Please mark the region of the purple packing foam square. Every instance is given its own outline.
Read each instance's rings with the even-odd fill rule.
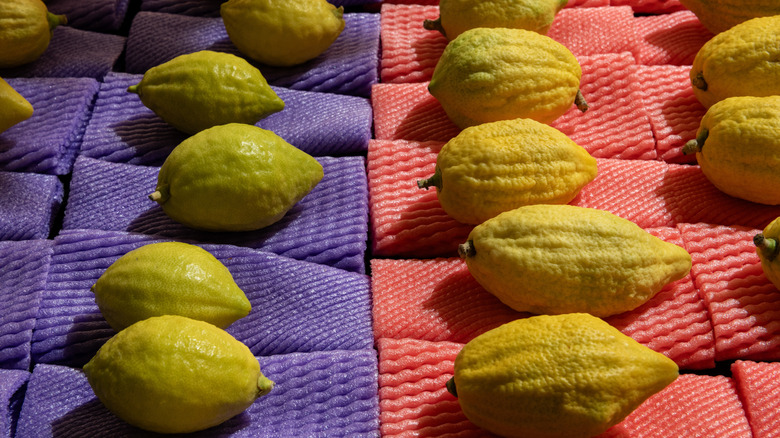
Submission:
[[[12,438],[16,435],[16,430],[26,386],[31,374],[26,370],[0,369],[0,436],[7,438]]]
[[[353,272],[365,273],[365,255],[368,236],[368,192],[364,157],[320,157],[316,159],[324,166],[324,177],[314,189],[291,209],[279,222],[257,231],[216,233],[190,229],[170,219],[157,204],[147,197],[155,189],[159,168],[109,162],[79,156],[74,166],[62,229],[90,229],[124,231],[209,243],[221,243],[259,249],[292,258],[336,267]]]
[[[300,90],[336,93],[369,97],[371,86],[378,82],[380,21],[379,14],[371,13],[344,13],[346,24],[345,29],[332,45],[320,56],[300,65],[282,68],[256,64],[271,85]],[[141,11],[135,16],[128,35],[126,57],[126,69],[128,73],[141,74],[150,68],[183,54],[204,50],[212,50],[241,55],[229,39],[221,18],[197,17],[166,13]]]
[[[33,115],[28,119],[12,127],[0,135],[0,170],[38,173],[56,175],[64,175],[70,172],[92,109],[92,104],[100,85],[95,79],[87,78],[10,78],[6,81],[18,92],[30,102],[34,109]]]
[[[54,29],[52,38],[48,48],[39,59],[29,64],[9,69],[0,69],[0,77],[56,77],[60,78],[71,77],[82,77],[100,79],[112,70],[123,51],[125,46],[126,38],[122,36],[81,30],[68,26],[59,26]]]
[[[64,196],[64,187],[58,176],[29,173],[0,171],[0,240],[16,240],[45,239],[50,235],[56,215],[59,213]]]
[[[115,162],[155,166],[160,166],[173,148],[188,136],[169,125],[144,106],[137,94],[127,92],[128,86],[138,83],[143,75],[118,73],[110,73],[102,83],[96,99],[92,116],[87,126],[80,152],[84,156]],[[257,126],[270,130],[310,155],[318,156],[357,155],[366,152],[372,133],[372,108],[369,100],[363,97],[295,90],[273,87],[278,96],[285,102],[285,109],[259,121]]]
[[[80,29],[99,32],[111,33],[119,30],[125,21],[130,1],[126,0],[47,0],[46,4],[49,11],[56,14],[62,14],[66,15],[68,22],[68,26]]]
[[[249,437],[285,437],[352,436],[379,437],[378,378],[376,353],[373,349],[355,351],[295,353],[258,358],[263,374],[275,382],[275,387],[270,393],[258,399],[242,413],[215,427],[185,435],[194,438]],[[122,438],[160,436],[131,426],[109,412],[95,396],[81,369],[43,364],[35,367],[29,382],[26,397],[20,413],[16,438],[49,438],[80,436],[95,438]]]
[[[201,246],[211,253],[227,267],[252,304],[252,312],[229,327],[228,331],[244,343],[258,356],[296,352],[368,349],[374,344],[371,322],[370,279],[364,274],[352,273],[327,266],[290,259],[266,252],[236,246],[210,244]],[[56,237],[48,282],[42,296],[31,351],[33,363],[46,363],[76,366],[82,366],[114,332],[102,317],[90,288],[110,264],[129,251],[146,244],[167,240],[141,234],[91,230],[66,230]]]

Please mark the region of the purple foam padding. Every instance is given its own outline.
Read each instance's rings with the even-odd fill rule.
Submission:
[[[8,78],[7,82],[35,108],[32,116],[0,134],[0,170],[57,175],[64,175],[70,172],[92,110],[92,104],[99,88],[98,80],[90,78],[39,78]]]
[[[43,290],[45,287],[51,258],[53,241],[44,239],[23,241],[0,241],[0,303],[0,368],[28,370],[31,364],[31,342]]]
[[[123,24],[127,15],[130,0],[47,0],[46,4],[49,11],[56,14],[64,14],[67,18],[68,22],[68,26],[80,29],[101,32],[106,32],[110,33],[119,30]]]
[[[19,240],[42,239],[46,238],[50,235],[56,215],[60,212],[64,196],[64,187],[58,176],[30,173],[0,171],[0,240]]]
[[[0,77],[6,78],[13,77],[85,77],[100,79],[113,69],[115,64],[124,50],[126,37],[119,35],[82,30],[69,26],[59,26],[54,29],[51,41],[47,49],[39,59],[31,63],[18,67],[6,69],[0,69]]]
[[[14,438],[24,396],[26,385],[31,375],[29,371],[25,370],[7,369],[0,369],[0,437],[7,438]]]
[[[160,166],[173,148],[188,136],[177,130],[158,117],[142,103],[138,95],[127,91],[128,86],[136,84],[142,79],[142,75],[111,72],[105,77],[96,98],[93,112],[86,129],[79,155],[110,161],[143,165]],[[285,103],[285,109],[260,120],[256,125],[272,131],[303,151],[314,156],[360,155],[367,151],[372,132],[372,109],[370,101],[364,97],[295,90],[273,86],[274,90]]]
[[[274,67],[256,64],[270,84],[297,90],[316,91],[370,97],[371,86],[378,82],[380,19],[377,13],[345,13],[344,17],[346,22],[345,29],[332,45],[322,54],[314,59],[299,65],[290,67]],[[197,17],[167,13],[140,11],[133,20],[127,37],[126,68],[127,73],[140,74],[177,56],[202,50],[211,50],[241,55],[229,38],[220,17]]]
[[[368,276],[323,265],[300,261],[257,250],[229,245],[199,244],[225,265],[252,304],[250,314],[232,324],[227,330],[244,343],[258,356],[297,352],[369,349],[373,344],[371,312],[370,280]],[[32,363],[48,363],[75,366],[82,366],[114,332],[101,315],[90,288],[114,261],[131,250],[143,245],[170,239],[134,233],[90,230],[64,230],[55,238],[49,278],[42,295],[31,349]]]
[[[79,156],[74,166],[62,229],[90,229],[134,232],[171,238],[211,243],[219,243],[259,249],[292,258],[336,267],[353,272],[365,273],[365,257],[368,228],[368,193],[364,157],[320,157],[316,159],[324,166],[324,177],[312,191],[300,201],[277,223],[257,231],[216,233],[190,229],[170,219],[155,202],[148,199],[148,194],[154,191],[159,168],[110,162]]]
[[[378,377],[376,352],[372,349],[365,350],[282,354],[266,357],[258,357],[263,374],[276,383],[270,393],[258,399],[242,413],[219,425],[203,431],[185,434],[192,438],[252,437],[307,437],[346,436],[379,437]],[[25,399],[20,412],[16,438],[54,438],[80,436],[95,438],[132,438],[160,436],[131,426],[109,412],[95,396],[83,372],[79,369],[56,365],[42,364],[35,367],[30,378]]]
[[[185,15],[211,17],[219,17],[219,7],[222,1],[208,0],[141,0],[141,10],[159,12],[173,13]],[[382,0],[327,0],[332,4],[336,6],[353,6],[360,5],[377,4],[382,2]]]

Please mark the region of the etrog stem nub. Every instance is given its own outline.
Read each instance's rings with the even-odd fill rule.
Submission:
[[[761,233],[754,236],[753,241],[755,245],[764,255],[770,262],[775,259],[780,251],[780,247],[776,239],[766,237]]]
[[[263,375],[259,376],[257,384],[258,388],[257,398],[261,397],[269,393],[274,387],[275,383]]]
[[[446,387],[449,393],[450,392],[453,396],[458,397],[457,392],[456,385],[454,380],[454,376],[446,382]]]
[[[468,241],[458,246],[458,253],[460,257],[464,259],[468,257],[472,257],[476,255],[476,250],[473,244],[473,240],[468,240]]]
[[[432,176],[427,179],[422,180],[418,180],[417,184],[419,188],[428,190],[427,189],[432,186],[437,188],[437,190],[441,190],[442,186],[442,178],[441,173],[438,167],[435,172]]]
[[[446,37],[445,31],[441,23],[441,17],[434,20],[427,19],[423,21],[423,25],[424,29],[429,30],[434,30],[439,32]]]
[[[575,97],[574,103],[577,108],[582,112],[586,112],[589,108],[589,106],[586,101],[583,94],[582,94],[581,90],[578,90]]]

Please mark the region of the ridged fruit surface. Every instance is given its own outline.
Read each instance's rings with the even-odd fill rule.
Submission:
[[[204,50],[179,56],[169,61],[149,69],[138,84],[129,87],[128,91],[137,93],[143,104],[165,121],[182,132],[193,134],[213,126],[234,123],[254,124],[261,119],[284,109],[284,103],[269,85],[262,73],[243,58],[227,53]]]
[[[597,162],[587,151],[561,132],[551,126],[529,119],[514,119],[487,123],[467,128],[445,144],[438,154],[435,174],[431,178],[419,182],[420,187],[436,186],[438,198],[444,210],[457,221],[469,224],[478,224],[501,213],[521,206],[540,203],[565,204],[572,200],[587,183],[594,179],[597,173]]]
[[[780,204],[780,122],[780,96],[755,97],[747,96],[738,96],[725,99],[711,106],[701,120],[696,139],[689,142],[684,148],[685,153],[696,152],[696,158],[702,172],[713,185],[723,192],[732,196],[761,204],[776,205]]]
[[[681,4],[693,12],[705,28],[715,34],[725,31],[738,24],[753,18],[776,15],[780,15],[780,3],[776,0],[678,0]]]
[[[739,96],[761,96],[780,95],[780,29],[780,15],[767,17],[753,18],[716,35],[702,46],[695,56],[690,73],[690,77],[694,93],[700,102],[707,108],[728,97]]]
[[[208,322],[222,328],[227,327],[250,312],[251,304],[226,267],[210,253],[198,246],[182,242],[159,242],[142,246],[123,255],[108,267],[92,287],[96,302],[102,314],[111,327],[119,331],[138,321],[154,316],[170,314],[183,316]]]
[[[40,0],[1,0],[0,5],[0,68],[12,68],[30,63],[38,59],[47,49],[51,40],[52,30],[57,26],[66,24],[68,19],[63,15],[56,15],[49,12],[45,4]]]
[[[11,127],[31,117],[34,110],[33,106],[9,84],[4,79],[0,78],[0,134]]]
[[[649,300],[668,283],[681,279],[690,272],[691,257],[685,249],[655,237],[632,222],[605,211],[569,205],[536,204],[522,207],[502,213],[476,226],[459,250],[475,280],[512,309],[539,314],[554,314],[582,312],[604,317],[632,310]]]
[[[780,289],[780,259],[777,258],[780,253],[780,216],[765,227],[762,232],[753,237],[757,253],[761,261],[762,269],[766,276],[776,287]]]
[[[428,89],[439,102],[450,119],[461,129],[482,123],[519,118],[529,118],[548,124],[565,113],[578,98],[581,70],[578,61],[566,47],[546,36],[528,30],[500,28],[476,28],[464,32],[448,43],[434,70]]]
[[[455,359],[453,380],[448,383],[449,389],[455,393],[466,417],[476,425],[500,436],[531,438],[584,438],[598,435],[621,421],[650,396],[662,390],[678,377],[678,367],[671,359],[640,344],[600,319],[587,314],[575,314],[550,316],[545,315],[516,320],[479,335],[464,346]]]
[[[127,423],[145,430],[162,433],[188,433],[206,429],[222,423],[247,409],[257,398],[271,391],[274,383],[262,374],[258,360],[247,347],[224,330],[208,323],[180,316],[167,315],[149,318],[134,324],[110,338],[83,368],[89,383],[98,399],[112,412]]]

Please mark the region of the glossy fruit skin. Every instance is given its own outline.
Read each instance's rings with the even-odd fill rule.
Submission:
[[[691,82],[695,96],[707,108],[728,97],[739,96],[768,96],[780,94],[780,65],[777,61],[780,57],[780,15],[750,19],[716,35],[702,46],[695,56],[690,73]]]
[[[220,13],[230,39],[241,53],[258,62],[269,65],[287,67],[300,64],[315,58],[329,48],[345,28],[344,10],[343,5],[337,8],[325,0],[229,0],[221,5]]]
[[[149,69],[137,85],[129,87],[128,91],[137,93],[144,105],[173,127],[187,134],[194,134],[208,128],[229,123],[255,124],[261,119],[284,109],[284,103],[270,86],[260,71],[244,59],[231,54],[204,50],[179,56],[169,61]]]
[[[531,438],[585,438],[598,435],[621,421],[650,396],[662,390],[678,377],[678,367],[671,359],[640,344],[600,319],[587,314],[542,315],[516,320],[483,333],[466,344],[455,359],[453,385],[449,385],[457,394],[458,401],[466,417],[477,426],[500,436]]]
[[[499,28],[476,28],[464,32],[448,43],[434,70],[428,89],[439,102],[450,119],[461,129],[483,123],[518,118],[528,118],[544,123],[550,123],[569,110],[578,95],[582,69],[575,57],[566,47],[546,36],[528,30]]]
[[[160,169],[156,191],[150,197],[161,205],[164,212],[172,219],[188,227],[209,231],[249,231],[264,228],[280,220],[292,207],[312,190],[324,176],[323,167],[316,159],[288,143],[271,131],[247,124],[228,124],[207,129],[185,140],[174,148]]]
[[[771,222],[764,228],[762,232],[753,237],[756,245],[756,250],[761,262],[763,272],[768,279],[780,290],[780,259],[777,258],[780,253],[780,216]]]
[[[107,268],[91,289],[102,315],[114,330],[119,331],[141,320],[166,314],[179,315],[208,322],[222,328],[226,328],[250,312],[251,304],[226,267],[210,253],[198,246],[182,242],[160,242],[143,245],[123,255]]]
[[[780,139],[777,134],[780,130],[780,96],[755,97],[749,96],[738,96],[725,99],[711,106],[703,117],[697,132],[697,138],[686,145],[685,152],[696,151],[696,158],[702,172],[713,185],[728,195],[760,204],[775,205],[780,204]]]
[[[431,184],[436,186],[439,201],[446,213],[461,223],[479,224],[503,212],[526,205],[542,203],[565,204],[571,201],[579,192],[581,188],[594,179],[597,173],[597,162],[586,150],[553,127],[530,119],[513,119],[488,123],[466,128],[443,146],[437,157],[436,174],[427,183],[422,182],[421,187]]]
[[[0,4],[0,68],[11,68],[21,66],[37,60],[48,48],[54,27],[68,23],[65,15],[56,15],[49,12],[45,4],[40,0],[3,0]]]
[[[89,383],[98,399],[112,412],[127,423],[145,430],[162,433],[188,433],[206,429],[222,423],[247,409],[255,400],[272,389],[273,383],[262,374],[258,360],[247,347],[227,332],[213,325],[181,316],[166,315],[147,319],[134,324],[110,338],[83,368]]]
[[[704,27],[714,34],[717,34],[727,30],[736,25],[753,18],[776,15],[780,15],[780,4],[775,0],[680,0],[680,3],[695,14]]]
[[[538,314],[589,313],[599,317],[605,317],[631,310],[645,303],[666,285],[687,276],[691,267],[691,257],[685,249],[657,238],[631,222],[605,211],[569,205],[536,204],[522,207],[502,213],[475,227],[471,232],[467,242],[458,248],[466,263],[469,271],[478,283],[514,310]]]
[[[30,118],[34,111],[33,106],[21,95],[3,79],[0,77],[0,133],[21,122]]]

